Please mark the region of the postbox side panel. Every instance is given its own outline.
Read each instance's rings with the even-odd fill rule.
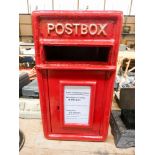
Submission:
[[[103,112],[104,117],[101,118],[100,134],[103,135],[103,139],[105,140],[108,135],[108,131],[109,125],[110,115],[112,103],[113,95],[114,83],[116,71],[110,72],[109,71],[105,73],[105,84],[104,86],[105,90],[105,94],[104,94],[106,97],[104,101],[104,105]]]
[[[45,137],[49,138],[48,137],[49,133],[51,133],[51,124],[50,119],[51,121],[50,116],[50,111],[49,96],[49,90],[48,83],[47,70],[37,70],[37,77],[39,90],[39,94],[40,102],[41,112],[43,127]]]
[[[100,91],[104,93],[104,73],[102,72],[95,74],[89,71],[48,71],[49,92],[50,100],[51,117],[52,127],[52,133],[58,134],[59,133],[81,134],[94,135],[99,135],[101,122],[101,116],[103,113],[103,108],[100,108],[103,106],[104,98],[103,100],[103,95]],[[64,86],[69,86],[90,87],[90,92],[89,119],[89,123],[83,123],[82,121],[77,123],[76,120],[71,123],[65,123],[65,118],[64,120],[65,114],[64,115],[65,109],[64,110],[65,105],[65,101],[64,96],[65,91]],[[84,99],[86,103],[87,98],[85,96],[86,92],[82,92],[84,93],[79,97],[78,98],[76,94],[72,96],[74,100],[81,98],[81,105]],[[82,114],[82,109],[75,110],[75,108],[73,107],[68,107],[73,111],[78,112]],[[72,117],[75,117],[80,118],[83,116],[72,115]],[[75,91],[71,90],[73,91],[71,91],[67,93],[72,93]],[[69,96],[66,96],[70,99],[73,99]],[[86,106],[87,105],[82,105],[85,111],[84,106]],[[77,104],[78,102],[79,101],[72,103],[73,103]],[[76,106],[77,105],[72,105],[72,106]],[[77,90],[80,91],[82,90]],[[72,102],[68,103],[69,104]]]

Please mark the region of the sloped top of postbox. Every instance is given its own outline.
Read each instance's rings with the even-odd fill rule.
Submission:
[[[47,11],[42,10],[38,11],[34,11],[32,12],[32,16],[39,17],[55,16],[59,17],[57,16],[63,16],[67,17],[65,16],[74,17],[76,16],[81,17],[79,16],[84,17],[84,16],[92,18],[93,16],[100,17],[106,16],[107,17],[116,17],[123,16],[123,12],[121,11],[109,11],[111,10],[103,11],[90,11],[92,10],[84,11],[75,11],[77,10],[73,11],[59,10]]]
[[[123,13],[120,11],[34,11],[32,14],[33,27],[34,39],[36,40],[40,40],[40,43],[51,43],[51,40],[59,42],[69,40],[73,42],[80,43],[77,41],[85,40],[89,40],[95,42],[97,41],[101,43],[100,41],[107,40],[107,44],[114,44],[114,42],[118,42],[120,35],[122,24],[122,19]]]

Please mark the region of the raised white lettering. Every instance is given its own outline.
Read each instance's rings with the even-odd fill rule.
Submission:
[[[47,24],[48,29],[47,27],[48,31],[48,33],[49,35],[51,31],[54,30],[54,24],[51,23]]]
[[[65,29],[66,27],[65,32],[69,35],[73,33],[72,27],[72,24],[66,23],[65,27]]]
[[[75,26],[75,33],[77,36],[78,32],[78,26],[80,26],[80,24],[76,24],[74,23],[71,25]]]
[[[81,34],[84,35],[88,33],[88,26],[85,24],[81,24]]]
[[[60,35],[64,33],[64,28],[63,24],[59,23],[55,26],[55,30],[58,35]]]
[[[105,33],[105,29],[107,25],[108,24],[99,24],[100,28],[100,30],[97,35],[101,35],[99,34],[103,33],[103,35],[107,35],[106,31]]]
[[[55,33],[58,35],[66,34],[69,35],[73,34],[76,35],[80,36],[81,35],[86,35],[88,34],[93,36],[96,35],[105,36],[107,35],[106,31],[106,27],[109,25],[107,23],[103,24],[97,24],[93,23],[91,24],[87,24],[71,23],[65,23],[67,24],[59,23],[55,23],[57,24],[51,23],[47,23],[47,30],[48,34]]]
[[[97,32],[97,25],[95,24],[90,24],[89,29],[89,31],[91,35],[95,35]],[[93,31],[93,29],[94,29],[94,30]]]

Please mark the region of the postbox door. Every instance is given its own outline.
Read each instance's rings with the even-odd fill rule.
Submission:
[[[104,92],[104,81],[103,77],[104,77],[103,72],[96,73],[91,71],[50,71],[49,69],[48,73],[49,93],[50,103],[51,125],[52,133],[67,133],[80,134],[85,133],[88,135],[99,135],[99,131],[101,123],[101,115],[103,114],[104,94],[99,92]]]

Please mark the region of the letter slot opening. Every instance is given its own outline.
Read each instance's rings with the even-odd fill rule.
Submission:
[[[45,61],[81,61],[98,62],[108,62],[108,60],[109,54],[111,50],[111,47],[89,47],[83,46],[85,47],[69,46],[44,46],[44,51]]]

